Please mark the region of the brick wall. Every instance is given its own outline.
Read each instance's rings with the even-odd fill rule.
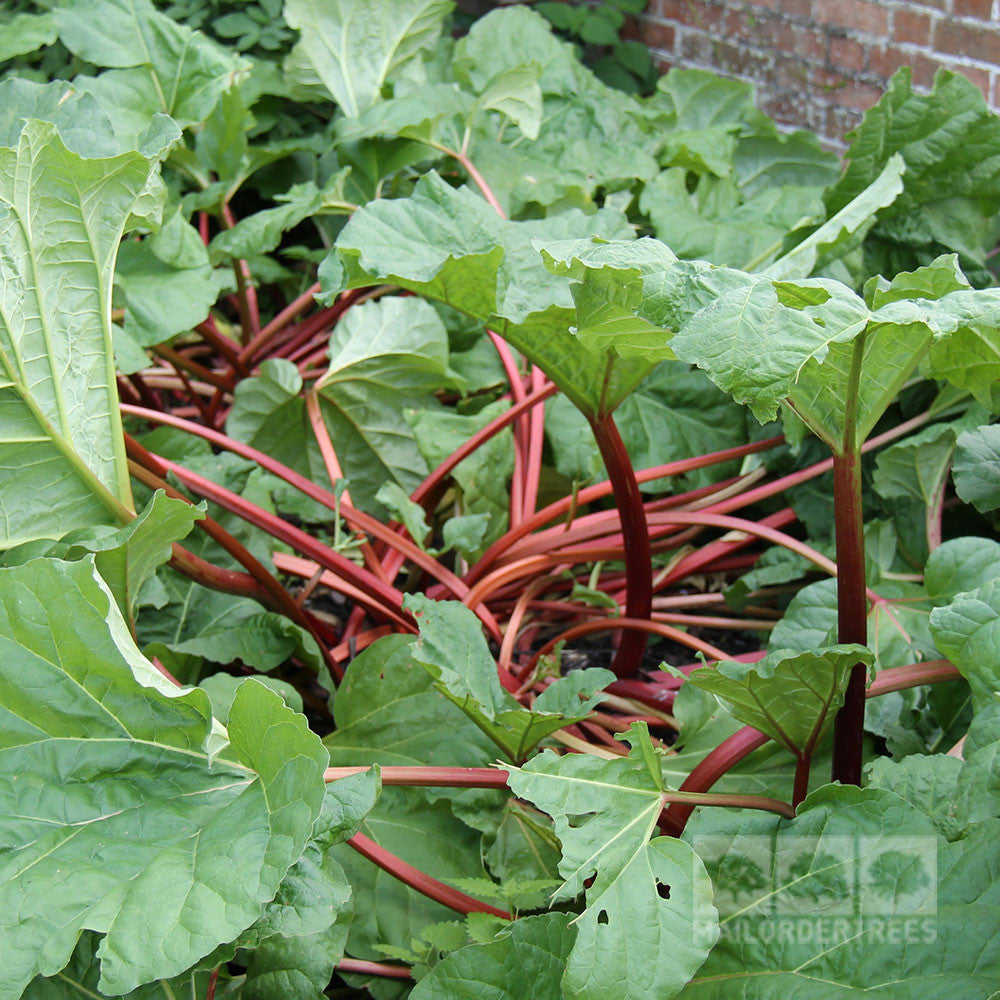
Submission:
[[[781,124],[811,129],[835,147],[881,94],[887,79],[902,65],[912,66],[915,87],[928,88],[939,65],[963,74],[978,86],[993,107],[1000,110],[1000,0],[924,0],[910,3],[897,0],[683,0],[651,0],[646,13],[630,28],[630,35],[648,43],[663,71],[673,66],[706,68],[755,83],[760,105]]]

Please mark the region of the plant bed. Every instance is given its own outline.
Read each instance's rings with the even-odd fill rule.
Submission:
[[[311,1000],[324,996],[664,1000],[875,997],[981,999],[1000,989],[998,747],[1000,545],[995,537],[1000,300],[992,269],[1000,195],[1000,123],[968,80],[942,71],[926,95],[900,70],[839,161],[807,133],[781,134],[739,82],[673,69],[647,98],[610,89],[527,7],[496,10],[453,39],[445,0],[286,0],[281,22],[228,48],[140,0],[75,0],[5,14],[0,84],[0,643],[0,1000],[101,996]]]

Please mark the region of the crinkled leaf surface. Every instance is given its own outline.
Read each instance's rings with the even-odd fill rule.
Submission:
[[[458,377],[449,369],[447,331],[433,307],[417,298],[386,298],[353,308],[336,327],[330,343],[329,368],[314,386],[343,472],[350,483],[352,497],[363,508],[372,509],[379,486],[391,479],[410,493],[428,472],[403,413],[405,407],[426,407],[434,404],[433,391],[458,384]]]
[[[123,335],[141,349],[167,341],[178,333],[187,332],[207,317],[227,279],[224,273],[211,268],[206,250],[197,232],[178,212],[173,214],[155,234],[141,241],[126,241],[121,248],[115,274],[115,286],[123,294],[125,311]],[[118,369],[128,374],[134,369],[126,365],[119,348]],[[145,367],[149,363],[140,349],[135,362]]]
[[[996,578],[971,591],[959,593],[945,606],[936,608],[931,612],[930,627],[936,643],[943,655],[950,659],[968,681],[972,689],[974,704],[982,707],[994,701],[1000,689],[1000,579]]]
[[[355,118],[378,102],[384,86],[391,76],[439,38],[442,21],[452,8],[451,0],[399,0],[391,4],[372,4],[359,0],[285,0],[284,15],[288,25],[301,31],[301,37],[293,54],[297,61],[307,65],[348,117]]]
[[[877,178],[889,159],[898,154],[906,161],[903,191],[891,205],[881,209],[867,245],[868,273],[890,274],[927,262],[943,250],[959,251],[964,262],[982,267],[982,279],[989,280],[984,268],[984,238],[989,240],[989,222],[1000,206],[1000,171],[996,162],[1000,144],[1000,122],[992,115],[977,87],[961,75],[943,71],[937,74],[931,94],[913,92],[910,69],[904,67],[893,76],[883,97],[865,115],[846,154],[847,166],[842,176],[824,195],[830,215],[839,211]]]
[[[2,995],[15,1000],[34,974],[53,975],[67,963],[82,929],[105,934],[99,949],[102,993],[125,993],[146,981],[174,976],[254,922],[304,848],[322,804],[326,752],[304,722],[263,686],[248,680],[238,692],[229,717],[229,749],[210,763],[209,750],[218,745],[205,692],[175,689],[138,652],[111,597],[87,559],[73,563],[39,560],[0,572],[4,604],[0,672],[6,675],[0,767],[6,847],[0,861],[6,921],[1,940]]]
[[[136,152],[105,159],[85,159],[69,151],[52,124],[30,121],[21,131],[17,147],[0,149],[0,364],[0,405],[4,414],[0,436],[0,492],[3,496],[0,545],[6,546],[34,538],[57,537],[76,527],[120,522],[132,499],[121,429],[111,342],[111,284],[120,236],[130,225],[157,220],[159,199],[151,159]]]
[[[1000,950],[997,914],[1000,891],[990,876],[1000,863],[997,823],[983,824],[960,843],[944,843],[927,817],[890,791],[829,785],[813,793],[803,803],[794,822],[742,812],[738,817],[703,816],[688,826],[687,835],[713,875],[722,934],[711,955],[680,995],[685,1000],[729,1000],[734,996],[768,1000],[793,996],[816,1000],[862,997],[927,1000],[945,995],[956,1000],[979,1000],[995,986]],[[781,926],[808,930],[771,934]]]
[[[956,493],[965,501],[973,504],[982,514],[1000,507],[1000,425],[993,424],[966,431],[959,436],[956,443],[953,471]]]
[[[61,41],[78,56],[99,66],[114,67],[97,77],[78,77],[74,86],[94,95],[119,128],[141,133],[155,112],[169,114],[182,128],[205,120],[221,96],[248,70],[248,62],[224,50],[207,37],[157,11],[149,0],[71,0],[54,11]]]
[[[573,946],[577,931],[570,922],[571,914],[552,913],[522,918],[503,929],[492,943],[467,945],[448,956],[420,981],[410,995],[415,1000],[500,1000],[514,996],[530,996],[539,1000],[562,1000],[563,994],[560,983],[566,960]]]
[[[123,616],[130,622],[137,609],[142,588],[153,576],[156,569],[171,559],[171,544],[186,537],[202,514],[199,508],[177,499],[169,498],[161,491],[157,491],[138,516],[125,527],[115,530],[107,526],[77,529],[50,545],[41,540],[9,551],[4,555],[3,564],[10,566],[32,557],[45,556],[71,561],[93,554],[98,572],[110,589]]]
[[[538,698],[532,710],[524,709],[500,684],[495,663],[483,636],[479,621],[471,611],[458,602],[433,601],[421,595],[409,595],[403,606],[412,611],[420,629],[420,637],[412,648],[412,657],[435,678],[437,689],[469,716],[509,759],[519,763],[544,737],[584,717],[602,698],[599,691],[613,680],[612,672],[597,668],[576,672],[551,684]]]
[[[535,237],[568,238],[595,232],[611,237],[625,236],[625,220],[619,213],[606,209],[590,217],[574,210],[539,220],[515,223],[504,220],[480,197],[466,188],[453,189],[433,173],[421,177],[411,198],[375,201],[356,212],[340,236],[335,255],[320,272],[327,285],[363,286],[383,279],[446,303],[490,326],[544,370],[579,407],[589,414],[611,411],[650,369],[646,363],[631,361],[611,364],[605,355],[583,351],[568,330],[576,321],[568,283],[552,279],[531,243]]]
[[[563,985],[565,996],[587,1000],[622,994],[640,1000],[674,996],[701,965],[718,934],[710,882],[699,859],[687,844],[664,836],[649,840],[664,804],[660,776],[652,773],[638,738],[628,757],[609,761],[584,754],[556,755],[546,750],[523,767],[510,769],[509,785],[516,796],[527,799],[551,815],[563,849],[559,870],[565,881],[553,899],[571,899],[584,891],[586,881],[596,875],[586,894],[586,909],[575,922],[579,934],[568,960]]]
[[[931,553],[925,567],[924,582],[928,595],[935,604],[947,604],[960,592],[974,590],[1000,576],[1000,542],[989,538],[969,536],[946,540]]]
[[[720,697],[727,702],[734,717],[768,734],[796,755],[811,754],[833,721],[835,712],[843,702],[844,690],[854,665],[861,662],[870,667],[875,657],[865,646],[849,644],[815,648],[810,651],[773,650],[763,659],[754,663],[724,661],[711,668],[701,668],[688,675],[689,682]]]

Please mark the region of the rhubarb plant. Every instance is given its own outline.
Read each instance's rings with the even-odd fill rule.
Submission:
[[[91,997],[319,1000],[322,996],[556,998],[932,997],[980,1000],[998,988],[1000,901],[985,874],[998,868],[1000,549],[994,527],[1000,308],[994,277],[1000,127],[971,82],[945,71],[920,95],[902,70],[850,139],[844,165],[807,132],[783,133],[755,107],[749,86],[701,71],[670,70],[647,98],[611,89],[527,6],[496,9],[462,32],[444,0],[286,0],[213,17],[201,1],[69,0],[37,10],[19,1],[0,14],[0,392],[0,598],[1,996],[37,1000]]]

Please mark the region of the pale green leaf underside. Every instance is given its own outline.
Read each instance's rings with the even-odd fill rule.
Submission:
[[[122,436],[112,352],[110,313],[113,269],[120,239],[151,175],[151,161],[136,152],[105,159],[85,159],[67,150],[52,124],[29,122],[21,133],[17,148],[0,149],[0,432],[0,547],[36,538],[57,537],[74,528],[120,521],[132,501]]]

